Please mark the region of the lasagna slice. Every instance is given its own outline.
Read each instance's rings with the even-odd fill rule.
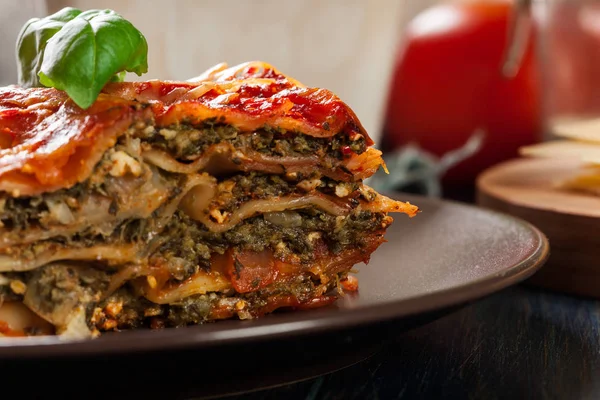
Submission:
[[[418,207],[385,197],[362,183],[384,165],[380,154],[350,108],[328,90],[308,88],[260,61],[228,68],[220,64],[190,82],[157,81],[110,83],[90,109],[81,110],[63,92],[49,88],[23,89],[15,86],[0,88],[0,305],[0,335],[29,335],[48,332],[32,322],[34,316],[63,336],[93,337],[110,330],[174,327],[230,318],[253,319],[280,309],[309,309],[334,303],[344,285],[352,286],[347,274],[355,264],[368,261],[371,253],[381,245],[394,212],[415,216]],[[31,311],[29,318],[18,317],[7,309]]]

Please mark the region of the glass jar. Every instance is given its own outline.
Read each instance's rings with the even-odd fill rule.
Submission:
[[[555,138],[557,134],[581,137],[592,135],[600,138],[600,0],[531,0],[531,9],[539,32],[538,39],[539,58],[543,81],[543,110],[547,139]]]

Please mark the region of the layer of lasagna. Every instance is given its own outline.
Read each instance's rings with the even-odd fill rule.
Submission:
[[[181,326],[231,318],[252,319],[280,309],[308,309],[333,303],[345,287],[356,286],[347,275],[355,264],[366,261],[384,240],[384,233],[393,220],[389,213],[400,212],[412,217],[418,212],[417,206],[383,197],[362,182],[384,166],[380,153],[350,108],[328,90],[307,87],[265,63],[251,62],[229,68],[221,63],[190,82],[160,81],[109,83],[92,107],[82,111],[62,91],[46,88],[23,89],[15,86],[0,88],[0,335],[29,335],[50,333],[91,338],[103,332],[133,328]]]

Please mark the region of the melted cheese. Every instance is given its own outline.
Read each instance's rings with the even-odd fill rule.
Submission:
[[[68,187],[87,179],[104,152],[113,146],[119,136],[135,123],[152,121],[157,128],[168,128],[184,121],[197,125],[208,119],[215,119],[222,123],[232,125],[244,132],[252,132],[267,125],[316,137],[329,138],[340,135],[351,137],[363,136],[370,147],[373,143],[353,111],[332,92],[321,88],[308,88],[263,63],[253,63],[233,67],[227,70],[212,70],[203,78],[209,81],[192,82],[157,81],[109,83],[90,108],[85,111],[76,106],[65,92],[50,88],[21,88],[14,86],[0,88],[0,131],[9,134],[0,141],[0,190],[21,195],[33,195]],[[142,102],[150,107],[139,107]],[[126,164],[135,169],[135,164]]]
[[[106,150],[114,146],[117,135],[125,131],[131,124],[133,117],[133,110],[130,106],[130,102],[116,98],[102,98],[95,102],[93,106],[84,111],[73,105],[65,92],[46,88],[25,89],[12,86],[0,88],[0,131],[10,134],[12,140],[0,149],[0,190],[19,195],[34,195],[47,191],[68,187],[87,178]]]
[[[251,61],[229,67],[226,63],[220,63],[215,65],[196,77],[189,79],[188,82],[201,82],[205,83],[216,82],[223,82],[253,78],[257,79],[264,78],[273,78],[280,81],[288,81],[297,87],[306,87],[302,83],[282,73],[273,66],[267,63],[259,61]]]

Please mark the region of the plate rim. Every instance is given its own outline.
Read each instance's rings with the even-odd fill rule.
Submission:
[[[0,338],[0,359],[51,358],[77,356],[99,356],[115,354],[130,354],[180,350],[188,348],[195,350],[231,345],[283,339],[297,336],[316,335],[339,330],[347,330],[375,323],[401,319],[424,314],[478,300],[529,278],[545,264],[550,254],[550,244],[545,234],[533,224],[514,216],[472,204],[393,191],[387,195],[416,203],[425,199],[429,204],[448,205],[465,209],[470,212],[481,212],[512,221],[529,231],[535,237],[537,245],[527,257],[492,274],[446,289],[437,290],[390,302],[384,305],[373,304],[354,309],[326,309],[283,313],[246,321],[232,320],[213,323],[223,326],[235,324],[237,329],[223,329],[203,330],[196,326],[173,328],[158,331],[144,330],[122,332],[109,336],[103,336],[97,339],[69,340],[54,336],[23,338]],[[353,313],[353,317],[349,320],[348,313]],[[280,320],[272,323],[273,318]]]

